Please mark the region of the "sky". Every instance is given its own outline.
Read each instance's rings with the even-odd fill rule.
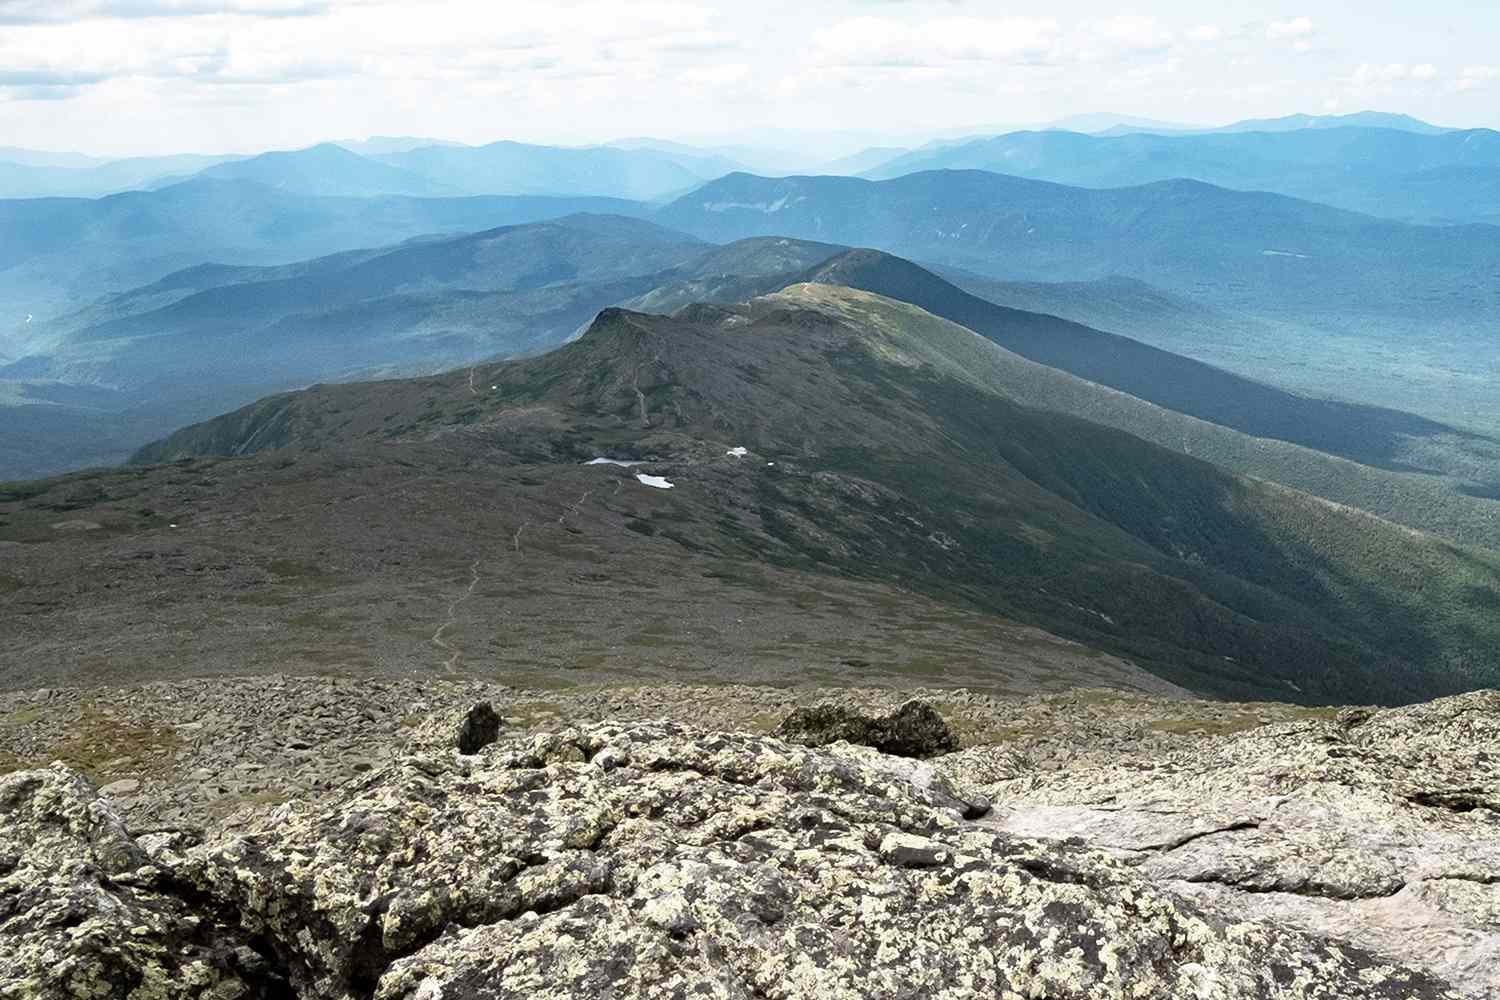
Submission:
[[[501,139],[581,145],[638,135],[689,141],[796,144],[819,132],[835,145],[854,147],[1108,111],[1198,125],[1303,112],[1396,111],[1452,126],[1500,127],[1500,4],[1470,0],[1295,0],[1276,2],[1168,0],[1131,5],[1113,0],[758,0],[613,0],[0,0],[0,145],[114,156],[174,152],[249,152],[376,135],[416,135],[479,143]]]

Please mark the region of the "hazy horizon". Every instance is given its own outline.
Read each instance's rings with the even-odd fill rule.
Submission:
[[[1268,7],[1234,0],[1208,14],[1184,0],[1167,0],[1122,11],[1094,0],[1001,4],[970,0],[841,0],[812,7],[776,0],[750,13],[726,2],[603,5],[591,2],[486,4],[462,0],[416,5],[373,0],[0,0],[0,144],[112,157],[180,152],[244,153],[367,136],[422,136],[479,144],[501,139],[582,146],[638,136],[695,143],[776,143],[770,132],[843,137],[837,148],[1044,123],[1082,113],[1113,113],[1202,126],[1297,113],[1342,114],[1378,108],[1457,128],[1499,125],[1500,62],[1487,41],[1500,35],[1500,10],[1473,10],[1445,0],[1415,10],[1390,0],[1359,5],[1317,0]]]

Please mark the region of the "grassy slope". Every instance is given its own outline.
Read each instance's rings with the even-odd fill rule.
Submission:
[[[1443,478],[1378,468],[1285,441],[1250,434],[1151,402],[1151,384],[1178,379],[1171,387],[1181,393],[1183,372],[1174,370],[1171,355],[1166,365],[1151,363],[1161,353],[1142,348],[1143,359],[1107,349],[1117,338],[1065,324],[1044,325],[1043,332],[1084,333],[1079,346],[1060,350],[1056,339],[1043,346],[1042,356],[1063,366],[1054,368],[989,344],[974,343],[969,331],[907,302],[898,310],[895,300],[872,294],[839,294],[829,300],[856,320],[878,326],[919,326],[951,343],[965,359],[950,370],[957,377],[985,370],[987,386],[1022,404],[1062,412],[1128,431],[1145,439],[1232,470],[1270,480],[1468,544],[1500,549],[1500,504],[1457,491]],[[1296,415],[1298,404],[1303,404],[1304,431],[1318,432],[1315,420],[1322,415],[1327,434],[1364,432],[1378,440],[1378,429],[1362,422],[1362,413],[1383,415],[1372,408],[1326,406],[1222,373],[1222,377],[1207,389],[1236,410],[1277,409]],[[998,326],[1016,319],[999,310],[989,315],[979,306],[976,324],[1004,344],[1017,342]],[[1084,371],[1136,389],[1136,396],[1069,373],[1065,354],[1085,357]],[[1135,373],[1149,381],[1142,384],[1124,364],[1112,371],[1097,371],[1099,353],[1112,362],[1136,361]],[[1235,400],[1237,385],[1253,389],[1252,398]],[[811,301],[818,293],[805,286],[799,289],[800,298]],[[1023,334],[1017,346],[1024,351],[1035,343]]]
[[[446,441],[457,447],[503,447],[512,461],[568,464],[596,454],[656,456],[688,484],[715,441],[741,443],[778,464],[708,493],[675,492],[693,529],[672,535],[688,550],[800,571],[906,584],[940,599],[1025,621],[1143,663],[1162,676],[1203,691],[1288,695],[1310,700],[1398,700],[1495,681],[1493,651],[1500,646],[1491,610],[1500,588],[1496,559],[1334,505],[1240,477],[1097,424],[1023,407],[996,393],[976,372],[995,345],[950,325],[849,319],[859,294],[827,288],[772,296],[746,310],[692,307],[676,320],[615,311],[604,314],[584,339],[539,359],[482,370],[479,379],[498,388],[475,394],[453,380],[332,387],[277,398],[182,433],[142,458],[287,446],[324,452],[369,442]],[[1423,589],[1406,592],[1413,567],[1422,567]]]

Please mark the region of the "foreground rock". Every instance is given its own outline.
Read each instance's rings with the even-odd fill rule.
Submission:
[[[285,995],[286,983],[239,928],[218,925],[211,915],[185,902],[126,829],[117,813],[77,776],[61,768],[0,777],[0,997],[12,1000],[53,997],[84,998],[267,998]]]
[[[1110,852],[1154,883],[1230,920],[1256,918],[1351,943],[1425,967],[1486,997],[1500,997],[1500,692],[1481,692],[1391,711],[1346,710],[1335,717],[1269,724],[1243,732],[1203,737],[1181,750],[1122,752],[1052,771],[1017,767],[1003,751],[980,747],[939,761],[941,771],[970,782],[989,774],[981,789],[994,800],[994,811],[982,821],[994,830],[1055,840],[1074,838]]]
[[[887,754],[904,757],[927,758],[953,752],[959,748],[959,742],[942,716],[926,701],[911,700],[889,715],[877,717],[840,705],[828,703],[794,710],[778,727],[775,734],[792,742],[808,746],[824,746],[841,741],[868,746]]]
[[[501,740],[471,755],[419,741],[321,806],[283,806],[243,832],[195,842],[179,833],[130,838],[104,801],[62,768],[6,777],[0,802],[0,996],[288,996],[348,1000],[648,997],[788,998],[927,997],[1435,998],[1461,996],[1438,977],[1370,952],[1271,924],[1223,918],[1148,883],[1124,860],[1069,844],[1040,841],[966,821],[966,800],[929,767],[842,745],[820,750],[664,723],[602,724]],[[51,971],[75,966],[127,971],[89,993]]]

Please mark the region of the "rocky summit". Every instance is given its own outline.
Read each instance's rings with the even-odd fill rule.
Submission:
[[[64,763],[38,768],[10,713],[5,748],[18,768],[0,779],[0,998],[336,998],[340,1000],[647,997],[780,998],[1379,998],[1500,997],[1500,692],[1481,692],[1402,709],[1329,711],[1082,693],[1005,701],[953,692],[896,714],[943,716],[963,748],[921,761],[842,740],[810,748],[764,733],[781,719],[747,720],[802,694],[749,689],[556,694],[557,714],[522,716],[515,691],[463,704],[474,686],[429,691],[432,712],[396,727],[403,735],[333,786],[278,803],[271,794],[226,821],[203,809],[200,822],[152,823],[151,783],[176,790],[214,780],[162,771],[103,790]],[[255,681],[241,689],[247,704],[330,690],[377,730],[379,692],[330,681]],[[197,691],[160,685],[117,694],[138,715],[192,711],[197,699],[224,705],[235,685]],[[874,723],[905,695],[840,693],[843,708]],[[67,713],[68,691],[37,699],[25,726]],[[212,750],[212,732],[165,753],[190,766]],[[288,724],[266,712],[269,733]]]

